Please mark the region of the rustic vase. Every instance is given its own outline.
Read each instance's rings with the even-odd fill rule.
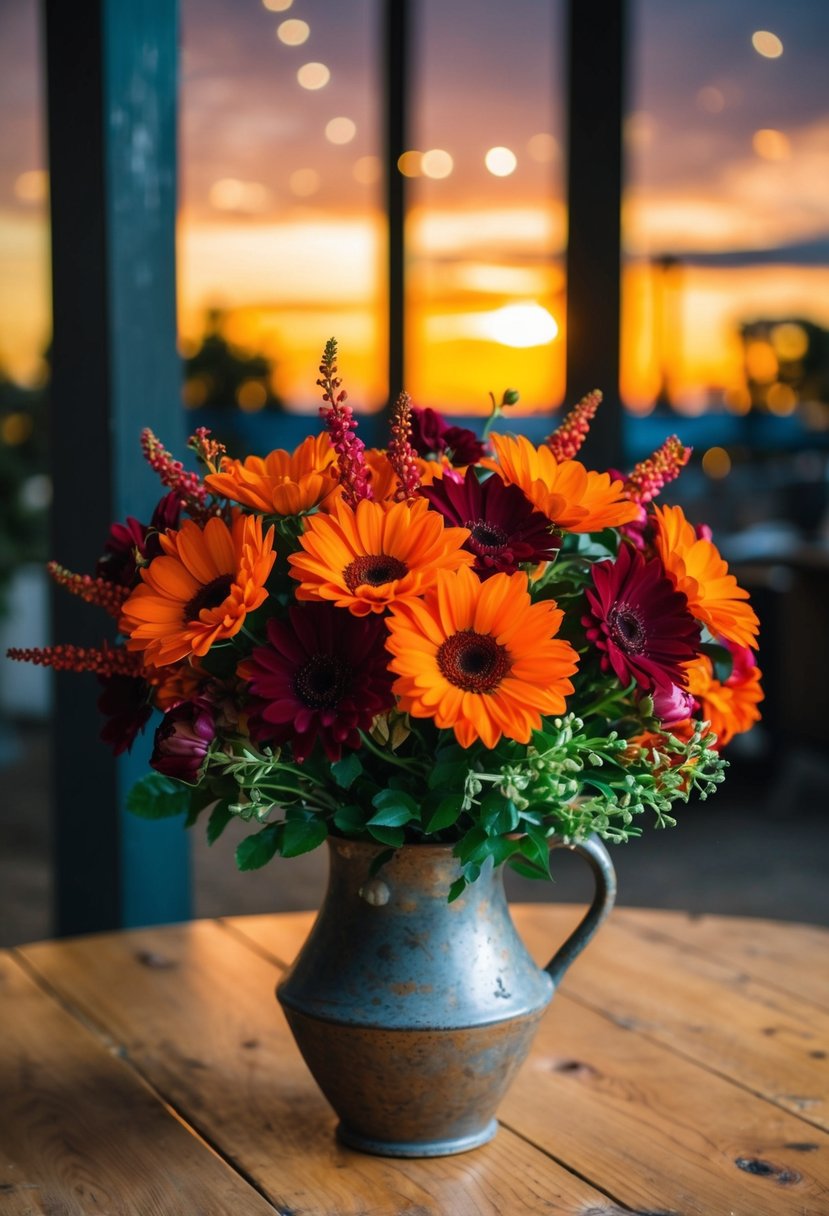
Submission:
[[[606,849],[596,838],[574,846],[553,839],[550,846],[572,848],[589,862],[596,880],[595,899],[581,922],[543,970],[532,961],[512,923],[504,890],[502,867],[490,867],[453,903],[446,902],[449,888],[460,872],[450,846],[424,844],[400,847],[373,877],[369,871],[382,846],[331,838],[329,886],[317,920],[297,959],[276,990],[303,1058],[340,1119],[337,1136],[348,1145],[367,1152],[398,1157],[438,1156],[467,1151],[487,1142],[497,1132],[495,1109],[529,1050],[538,1023],[566,970],[612,907],[616,878]]]

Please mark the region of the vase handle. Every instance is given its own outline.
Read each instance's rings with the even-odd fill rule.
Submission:
[[[557,987],[570,965],[590,941],[598,928],[610,912],[614,904],[616,895],[616,873],[607,849],[597,836],[592,836],[581,842],[575,843],[554,836],[549,841],[551,849],[566,848],[579,854],[587,860],[593,872],[596,883],[596,889],[592,904],[577,927],[556,952],[545,969]]]

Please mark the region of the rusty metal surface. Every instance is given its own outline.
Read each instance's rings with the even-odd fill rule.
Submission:
[[[342,1120],[340,1135],[351,1146],[401,1156],[446,1154],[476,1147],[494,1135],[493,1115],[502,1096],[530,1047],[535,1029],[555,990],[554,977],[535,965],[511,921],[500,868],[489,867],[454,903],[447,903],[447,893],[459,870],[450,845],[403,846],[372,876],[371,862],[385,851],[382,846],[330,838],[330,881],[322,909],[302,950],[276,991],[296,1040],[312,1074]],[[588,858],[596,873],[598,893],[584,923],[555,956],[556,981],[612,904],[612,874],[590,849]]]

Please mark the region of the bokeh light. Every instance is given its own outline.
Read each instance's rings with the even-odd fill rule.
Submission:
[[[529,158],[538,163],[550,163],[557,159],[560,151],[558,140],[552,134],[545,132],[538,132],[527,141],[526,148]]]
[[[354,139],[357,129],[353,120],[344,116],[339,116],[332,119],[326,124],[325,131],[326,139],[331,143],[337,145],[345,145]]]
[[[452,156],[446,151],[442,149],[431,149],[423,153],[421,160],[421,171],[427,178],[439,180],[448,177],[452,172],[454,164]]]
[[[517,167],[517,159],[515,155],[509,148],[501,146],[489,148],[484,159],[487,170],[495,177],[505,177],[511,175]]]
[[[713,446],[706,451],[702,458],[702,467],[705,474],[715,480],[723,479],[730,473],[732,466],[731,457],[725,449],[719,446]]]
[[[306,42],[310,34],[310,27],[307,22],[299,19],[292,18],[281,22],[276,31],[279,41],[288,46],[300,46]]]
[[[312,91],[320,89],[327,85],[331,77],[330,69],[324,64],[320,62],[310,62],[301,66],[297,73],[297,79],[301,87]]]
[[[772,161],[780,161],[788,159],[791,154],[791,145],[788,137],[781,130],[766,128],[755,131],[752,140],[752,145],[756,154],[764,159]]]
[[[421,175],[422,155],[419,151],[413,150],[407,150],[398,158],[397,167],[401,174],[407,177],[416,177]]]
[[[291,8],[293,0],[262,0],[263,7],[270,12],[284,12]]]
[[[783,52],[783,44],[780,38],[772,32],[763,30],[753,32],[751,40],[754,50],[763,57],[772,59],[779,58]]]

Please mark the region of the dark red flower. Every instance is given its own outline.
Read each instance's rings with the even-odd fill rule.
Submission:
[[[96,575],[120,586],[132,587],[138,582],[138,569],[162,553],[159,537],[168,528],[178,528],[181,509],[181,498],[172,490],[160,500],[155,509],[149,525],[143,524],[133,517],[127,517],[126,523],[112,523],[104,553],[97,563]]]
[[[603,652],[601,662],[604,671],[612,670],[625,686],[633,680],[648,692],[674,684],[683,688],[687,686],[687,673],[681,665],[697,656],[700,633],[699,626],[689,612],[685,595],[675,590],[658,559],[647,560],[624,542],[615,561],[598,562],[591,569],[594,587],[584,589],[591,611],[582,618],[589,639]]]
[[[448,455],[454,465],[467,465],[477,463],[485,453],[485,446],[470,429],[448,425],[440,413],[430,408],[411,407],[411,445],[421,457],[425,458]]]
[[[473,468],[467,468],[464,479],[459,482],[445,477],[420,490],[434,509],[442,514],[450,524],[468,528],[471,535],[463,547],[475,555],[474,571],[483,579],[497,572],[514,573],[522,562],[554,561],[560,544],[560,537],[554,534],[550,520],[535,509],[517,486],[507,484],[495,475],[480,482]]]
[[[376,715],[394,706],[391,685],[393,678],[387,667],[389,657],[384,647],[387,629],[379,616],[359,617],[326,603],[290,607],[287,620],[271,619],[268,623],[268,644],[255,649],[250,659],[240,665],[240,674],[249,681],[254,697],[250,722],[251,733],[258,739],[292,743],[294,756],[300,763],[309,756],[318,738],[330,761],[340,759],[343,746],[354,749],[360,746],[359,730],[368,730]]]
[[[163,774],[190,784],[197,784],[212,743],[216,735],[216,726],[212,706],[205,700],[200,698],[194,701],[185,701],[166,712],[155,734],[154,750],[150,760],[151,766]]]
[[[115,756],[129,750],[138,734],[142,732],[152,713],[150,698],[150,688],[146,681],[140,677],[117,674],[99,678],[102,690],[97,702],[98,710],[108,719],[100,733],[101,740],[110,745]]]

